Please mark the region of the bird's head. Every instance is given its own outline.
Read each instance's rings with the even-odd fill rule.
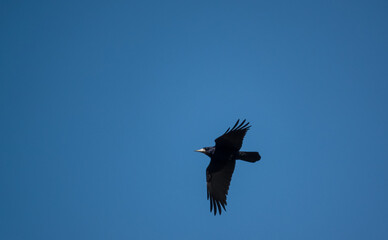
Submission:
[[[203,153],[210,157],[214,154],[215,148],[216,147],[204,147],[198,150],[194,150],[197,152]]]

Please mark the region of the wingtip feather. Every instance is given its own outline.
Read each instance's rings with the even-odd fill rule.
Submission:
[[[224,210],[225,211],[226,211],[225,204],[227,203],[223,201],[222,200],[221,204]]]
[[[245,122],[246,120],[245,118],[241,123],[238,128],[241,128]]]
[[[217,203],[219,213],[221,216],[221,209],[220,202],[219,201],[215,202]]]
[[[213,206],[214,214],[215,216],[217,212],[216,203],[215,199],[213,197]]]
[[[236,126],[237,126],[240,120],[239,118],[237,121],[231,130],[231,131],[235,130]]]

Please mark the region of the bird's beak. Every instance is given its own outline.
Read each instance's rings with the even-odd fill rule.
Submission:
[[[197,152],[205,153],[206,151],[203,147],[202,149],[196,150],[194,151]]]

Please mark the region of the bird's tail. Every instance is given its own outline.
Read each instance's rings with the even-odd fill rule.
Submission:
[[[252,162],[253,163],[260,160],[261,158],[260,154],[257,152],[246,152],[240,151],[238,156],[237,159],[243,160],[248,162]]]

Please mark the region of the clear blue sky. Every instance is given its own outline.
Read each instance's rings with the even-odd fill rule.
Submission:
[[[388,239],[388,1],[21,1],[1,0],[0,8],[0,240],[101,239]],[[230,188],[227,212],[215,218],[210,212],[206,194],[205,172],[209,158],[192,150],[215,144],[214,140],[239,118],[246,118],[252,125],[242,149],[260,151],[263,160],[255,164],[238,162]]]

